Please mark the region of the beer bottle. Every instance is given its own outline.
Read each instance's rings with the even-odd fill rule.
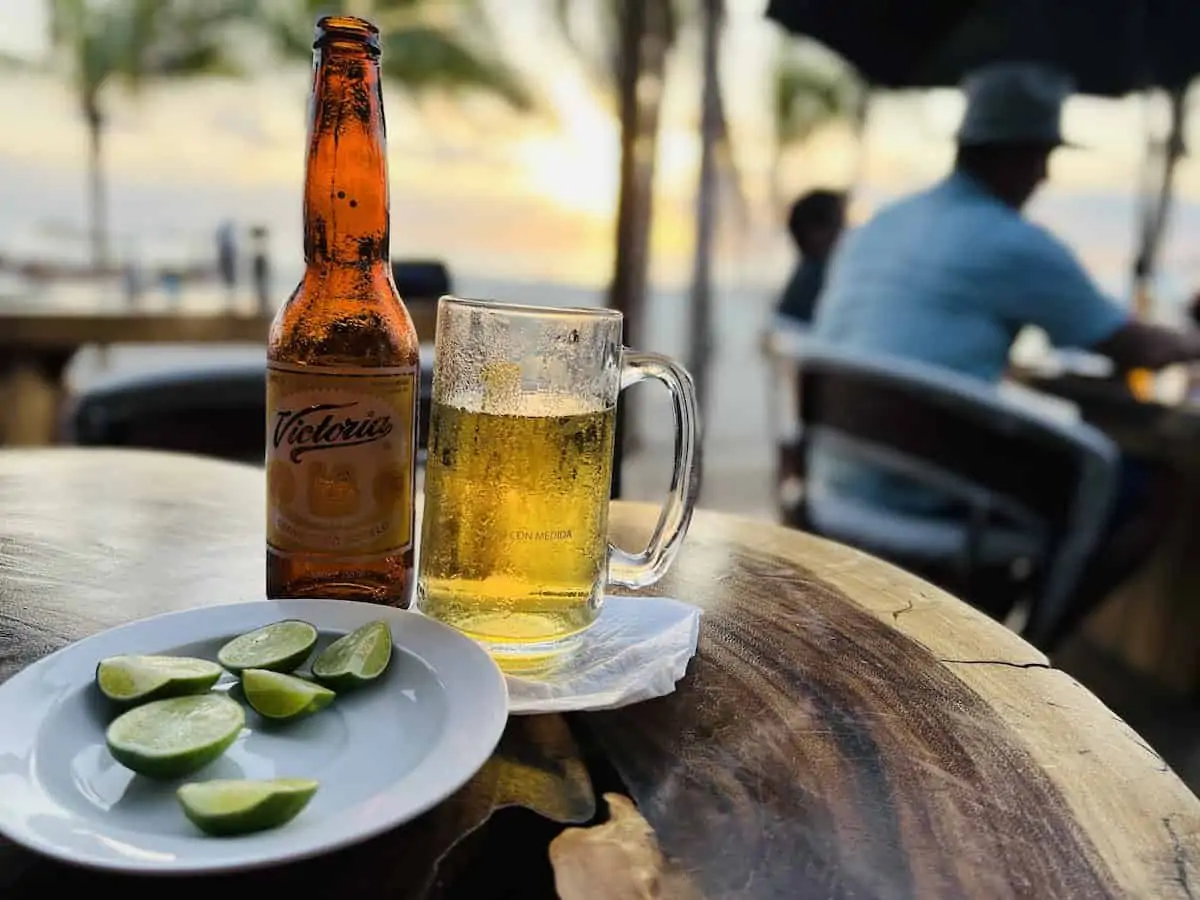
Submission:
[[[414,560],[414,495],[419,348],[415,328],[394,284],[389,257],[389,198],[377,28],[361,19],[333,15],[317,22],[303,211],[305,272],[298,287],[277,313],[270,330],[267,352],[267,596],[271,598],[321,597],[357,600],[404,607],[409,605]]]

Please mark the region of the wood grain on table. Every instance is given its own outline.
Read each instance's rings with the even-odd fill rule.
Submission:
[[[1200,803],[1147,745],[1097,699],[1012,633],[938,590],[855,550],[771,525],[701,511],[673,571],[654,590],[704,607],[699,654],[673,695],[612,712],[515,719],[497,756],[457,797],[395,832],[305,865],[221,880],[225,891],[276,886],[317,895],[335,885],[378,885],[372,896],[553,897],[556,874],[565,899],[592,858],[634,860],[628,873],[662,871],[632,887],[681,898],[1191,897],[1200,887]],[[262,470],[190,457],[113,451],[0,451],[0,679],[72,640],[150,613],[261,597],[263,577]],[[127,896],[161,892],[161,883],[76,872],[0,844],[0,897],[31,897],[54,885],[84,891],[117,884]],[[636,550],[654,525],[654,507],[615,502],[611,531],[620,545]],[[594,790],[627,795],[652,834],[618,805],[618,821],[607,830],[560,833],[566,823],[596,827]]]

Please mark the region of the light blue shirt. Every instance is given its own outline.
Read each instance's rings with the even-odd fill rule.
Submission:
[[[1126,309],[1099,291],[1069,248],[1051,234],[990,194],[971,176],[957,172],[928,189],[884,208],[869,222],[844,236],[831,262],[814,325],[815,337],[850,350],[894,355],[946,368],[996,384],[1007,368],[1011,347],[1020,330],[1028,324],[1042,328],[1055,346],[1087,349],[1111,337],[1130,320]],[[810,476],[815,482],[849,496],[887,508],[926,512],[944,505],[943,499],[858,463],[829,457],[816,447],[811,457]]]

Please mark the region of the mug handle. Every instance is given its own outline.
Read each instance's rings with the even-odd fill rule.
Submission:
[[[700,482],[697,469],[697,447],[699,443],[699,419],[696,395],[691,375],[681,366],[666,356],[654,353],[629,351],[623,351],[620,391],[647,379],[654,379],[665,385],[671,394],[676,430],[674,467],[669,494],[647,547],[639,553],[630,554],[609,542],[608,549],[608,584],[621,587],[640,588],[654,584],[667,572],[683,542],[693,513]]]

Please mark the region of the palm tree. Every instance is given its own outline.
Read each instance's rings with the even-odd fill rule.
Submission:
[[[114,83],[136,91],[147,79],[236,71],[224,42],[226,26],[249,11],[250,0],[50,0],[51,65],[67,70],[88,132],[88,213],[92,264],[101,269],[108,263],[108,217],[104,167],[104,139],[107,94]]]
[[[288,57],[311,59],[314,22],[325,14],[354,15],[368,20],[378,27],[385,51],[382,57],[382,75],[398,86],[415,94],[434,89],[451,92],[470,90],[492,93],[519,110],[531,107],[531,98],[518,75],[499,54],[486,48],[491,42],[489,24],[476,0],[287,0],[275,4],[263,3],[262,17],[277,45]]]
[[[558,18],[569,40],[588,63],[593,80],[605,90],[615,95],[621,143],[613,270],[609,288],[609,306],[625,313],[627,342],[636,345],[640,340],[648,271],[650,235],[653,211],[653,187],[667,58],[676,36],[676,12],[670,0],[594,0],[590,5],[600,25],[599,48],[588,48],[575,38],[572,14],[580,4],[571,0],[557,0]]]
[[[688,367],[695,380],[698,402],[703,414],[707,402],[709,364],[715,341],[712,332],[712,272],[718,223],[722,213],[731,212],[744,225],[749,215],[741,177],[735,163],[720,76],[720,48],[726,13],[725,0],[700,0],[698,13],[701,33],[700,161],[696,197],[695,234],[690,311]],[[722,187],[728,188],[724,199],[731,201],[728,205],[720,204]]]
[[[712,260],[717,222],[718,153],[727,147],[727,132],[720,87],[719,50],[720,36],[725,14],[724,0],[702,0],[702,82],[700,131],[701,153],[697,192],[696,235],[694,250],[688,367],[695,380],[698,402],[702,415],[706,408],[709,362],[713,346],[712,325]]]
[[[613,273],[609,289],[609,305],[624,312],[629,344],[639,343],[647,292],[650,235],[653,215],[653,183],[667,59],[683,20],[696,14],[697,5],[670,0],[592,0],[591,9],[598,14],[601,28],[599,60],[591,56],[593,80],[616,95],[621,136],[621,156]],[[701,132],[702,160],[698,194],[697,237],[694,261],[690,337],[690,356],[694,374],[704,368],[696,361],[706,359],[711,345],[711,262],[716,225],[718,175],[728,175],[738,210],[744,212],[745,202],[729,148],[727,123],[717,70],[718,41],[724,14],[723,0],[702,0],[698,10],[705,50]],[[558,18],[571,42],[589,59],[588,50],[572,37],[571,14],[580,4],[571,0],[558,0]],[[627,413],[618,416],[618,439],[636,432]],[[619,471],[613,480],[619,488]]]
[[[782,209],[787,199],[782,184],[782,167],[787,151],[803,144],[823,127],[840,120],[850,120],[860,133],[865,120],[868,94],[862,83],[846,68],[820,67],[813,61],[790,53],[784,50],[777,59],[773,75],[772,112],[775,134],[775,143],[770,172],[770,194],[777,208]]]
[[[624,313],[626,344],[640,345],[646,297],[653,204],[653,190],[667,58],[675,39],[677,22],[672,0],[592,0],[590,11],[595,13],[601,27],[598,52],[576,40],[572,15],[581,4],[572,0],[556,0],[557,18],[566,36],[588,63],[593,80],[615,96],[621,143],[613,268],[608,291],[608,306]],[[637,427],[627,402],[618,405],[615,441],[619,449],[613,476],[613,495],[620,496],[622,451],[636,442]]]

